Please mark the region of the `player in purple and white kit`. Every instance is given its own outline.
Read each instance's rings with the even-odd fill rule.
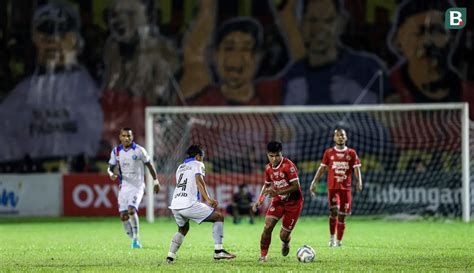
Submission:
[[[113,149],[110,156],[108,172],[111,179],[115,180],[119,177],[120,185],[120,189],[118,195],[118,200],[120,216],[126,233],[132,240],[132,248],[142,248],[139,239],[139,220],[137,212],[145,190],[144,171],[144,166],[147,166],[153,179],[155,193],[159,193],[160,186],[155,169],[152,164],[149,156],[145,149],[133,141],[133,131],[129,128],[122,128],[119,136],[121,144]],[[118,175],[115,168],[118,167]]]

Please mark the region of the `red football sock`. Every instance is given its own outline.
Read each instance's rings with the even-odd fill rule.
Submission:
[[[268,251],[271,241],[271,235],[269,236],[264,235],[266,234],[262,234],[260,244],[261,254],[262,258],[263,256],[267,256]]]
[[[337,225],[337,240],[341,241],[343,237],[345,228],[345,222],[339,222]]]
[[[336,230],[336,226],[338,222],[338,221],[337,217],[331,217],[330,215],[329,219],[330,235],[333,236],[335,235]]]

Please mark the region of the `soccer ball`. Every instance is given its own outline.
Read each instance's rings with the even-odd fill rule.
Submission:
[[[316,254],[314,250],[311,246],[305,245],[299,248],[298,249],[296,255],[299,262],[307,263],[312,262],[315,258]]]

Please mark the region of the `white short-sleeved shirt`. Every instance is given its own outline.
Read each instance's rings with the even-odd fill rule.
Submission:
[[[173,194],[171,204],[169,207],[171,209],[181,209],[188,208],[200,200],[199,192],[197,187],[196,180],[196,175],[200,175],[205,176],[205,167],[203,163],[199,161],[194,158],[188,158],[177,168],[176,175],[176,187]]]
[[[137,187],[144,187],[144,178],[145,174],[144,169],[144,164],[150,162],[150,158],[148,154],[144,148],[136,143],[132,143],[131,147],[125,150],[122,145],[120,145],[112,150],[109,162],[107,162],[111,165],[119,165],[120,169],[120,181],[123,187],[129,185]]]

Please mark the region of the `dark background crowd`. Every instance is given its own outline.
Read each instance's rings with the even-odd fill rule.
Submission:
[[[51,1],[35,0],[0,0],[0,117],[1,135],[0,172],[103,172],[113,145],[118,145],[118,132],[121,127],[133,127],[137,143],[144,144],[144,110],[146,106],[329,105],[351,104],[468,102],[474,108],[473,25],[473,2],[468,0],[449,1],[445,0],[267,0],[102,0]],[[466,7],[468,22],[462,30],[445,29],[445,11],[453,6]]]

